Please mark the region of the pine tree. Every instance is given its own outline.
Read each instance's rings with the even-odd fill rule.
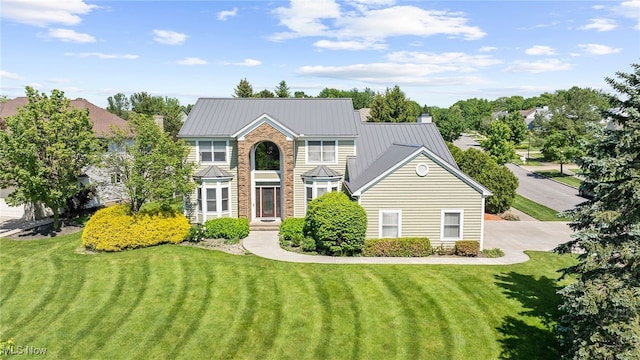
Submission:
[[[280,98],[287,98],[291,97],[291,93],[289,88],[284,80],[282,80],[276,88],[275,91],[275,95]]]
[[[234,90],[234,94],[233,97],[242,98],[249,98],[254,96],[253,92],[253,88],[252,85],[248,82],[246,78],[242,78]]]
[[[575,218],[570,225],[576,232],[572,241],[557,247],[556,252],[569,253],[576,248],[580,253],[577,264],[563,270],[564,275],[576,277],[576,281],[559,291],[564,303],[559,307],[563,313],[557,328],[565,359],[640,359],[640,64],[633,64],[634,73],[616,72],[619,81],[606,77],[607,83],[622,96],[608,95],[612,108],[604,112],[605,118],[611,119],[613,126],[604,128],[600,125],[586,150],[586,154],[578,162],[585,175],[582,189],[594,194],[593,199],[579,205],[569,213]]]

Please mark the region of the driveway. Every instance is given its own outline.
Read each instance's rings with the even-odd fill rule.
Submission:
[[[516,176],[519,180],[519,186],[517,189],[517,193],[527,198],[557,211],[562,211],[571,209],[586,200],[578,195],[578,190],[574,188],[551,180],[535,174],[514,164],[505,164]]]
[[[433,256],[420,258],[364,257],[336,257],[307,255],[286,251],[279,246],[277,231],[253,231],[241,242],[245,249],[258,256],[274,260],[289,262],[304,263],[351,264],[456,264],[479,265],[502,265],[526,262],[530,258],[522,251],[527,250],[548,251],[554,248],[559,244],[569,241],[572,232],[566,224],[561,222],[505,221],[485,221],[485,249],[500,248],[506,255],[500,258],[480,258],[446,257]]]

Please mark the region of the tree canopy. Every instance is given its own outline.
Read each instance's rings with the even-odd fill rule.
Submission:
[[[376,95],[371,105],[371,111],[367,121],[376,122],[416,122],[418,116],[420,115],[421,107],[411,100],[407,98],[403,91],[396,85],[391,89],[387,88],[384,94],[380,94]]]
[[[291,97],[291,93],[289,88],[285,81],[283,79],[278,85],[275,90],[275,93],[276,97],[283,98],[287,98]]]
[[[427,109],[433,118],[433,120],[442,136],[445,141],[452,142],[459,138],[464,130],[464,120],[461,109],[458,105],[452,105],[449,109],[437,108],[431,108]]]
[[[62,91],[52,90],[50,97],[43,93],[39,93],[31,87],[26,87],[28,103],[18,110],[17,114],[6,119],[7,131],[0,131],[0,171],[0,187],[15,187],[15,191],[8,196],[7,203],[14,205],[25,203],[41,203],[52,210],[54,218],[54,229],[60,229],[59,210],[65,207],[67,201],[81,190],[78,178],[87,167],[97,162],[100,151],[100,145],[94,134],[92,124],[87,110],[72,107]]]
[[[487,131],[487,138],[481,142],[481,146],[497,163],[501,165],[512,160],[515,156],[515,149],[513,143],[510,142],[511,132],[508,125],[500,121],[493,121]]]
[[[577,280],[559,291],[563,301],[560,309],[563,313],[557,327],[565,359],[640,359],[640,110],[640,64],[633,64],[633,73],[616,72],[618,79],[606,78],[606,82],[615,90],[616,94],[606,96],[612,107],[604,111],[603,115],[614,123],[611,127],[595,126],[594,135],[586,147],[586,154],[577,160],[585,176],[581,188],[592,194],[594,198],[579,205],[569,213],[574,219],[569,226],[576,231],[572,240],[559,246],[556,250],[561,253],[571,253],[575,249],[579,250],[578,263],[574,266],[564,269],[564,274]]]
[[[253,89],[252,85],[248,82],[246,78],[242,78],[234,90],[234,92],[233,97],[240,98],[249,98],[254,96]]]

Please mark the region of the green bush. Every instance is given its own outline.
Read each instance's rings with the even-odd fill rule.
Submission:
[[[303,239],[302,244],[302,250],[306,252],[316,252],[316,244],[315,240],[309,237],[307,237]]]
[[[195,224],[190,227],[188,232],[185,238],[186,241],[193,242],[199,242],[206,238],[206,233],[205,228],[203,225],[199,224]]]
[[[127,205],[117,205],[97,211],[86,224],[82,236],[82,242],[85,247],[100,251],[118,251],[167,243],[178,243],[183,241],[187,235],[190,227],[189,221],[184,216],[173,211],[167,211],[141,212],[132,216]]]
[[[205,234],[207,238],[214,239],[218,239],[222,238],[231,240],[236,239],[242,239],[248,236],[250,229],[248,220],[245,218],[219,218],[205,221]]]
[[[498,214],[504,212],[510,208],[515,201],[516,190],[518,186],[518,179],[507,167],[501,166],[487,154],[479,150],[471,148],[463,152],[463,154],[458,164],[459,168],[468,175],[491,191],[494,194],[486,199],[485,211],[492,214]]]
[[[497,258],[502,257],[504,256],[504,252],[500,249],[498,248],[495,248],[491,249],[486,249],[482,251],[483,258],[484,257],[489,258]]]
[[[471,241],[463,240],[461,241],[456,241],[455,246],[455,255],[459,256],[472,257],[477,257],[480,252],[480,243],[477,241]]]
[[[431,245],[429,239],[425,237],[415,238],[408,237],[404,238],[367,239],[362,250],[362,256],[385,257],[422,257],[429,256],[432,251]]]
[[[303,232],[304,224],[304,218],[285,218],[280,225],[279,230],[279,234],[282,240],[286,241],[290,241],[292,246],[300,246],[304,238]]]
[[[352,255],[360,252],[364,243],[367,224],[366,212],[357,202],[351,200],[342,192],[329,192],[309,202],[303,230],[305,237],[310,237],[315,240],[317,250],[323,254],[334,255]]]

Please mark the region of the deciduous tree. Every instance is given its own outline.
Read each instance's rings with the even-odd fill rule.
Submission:
[[[515,149],[513,145],[509,140],[511,135],[509,127],[505,123],[498,121],[492,122],[487,131],[487,139],[481,142],[481,146],[497,163],[501,165],[512,160],[515,156]]]
[[[543,146],[541,152],[546,159],[552,161],[558,161],[560,164],[560,172],[563,173],[563,164],[572,161],[578,157],[583,153],[583,148],[580,144],[575,133],[569,130],[565,130],[563,131],[553,131],[545,137]]]
[[[439,109],[431,114],[434,120],[434,122],[438,128],[444,140],[448,142],[453,142],[459,138],[464,130],[464,121],[460,107],[455,104],[448,109]]]
[[[593,194],[593,199],[579,205],[570,212],[574,220],[570,225],[575,232],[572,240],[559,246],[556,250],[561,253],[570,253],[575,249],[579,249],[578,264],[562,270],[564,274],[576,280],[559,292],[564,300],[560,308],[563,314],[557,327],[564,359],[640,359],[640,115],[640,64],[633,64],[633,73],[616,72],[617,79],[607,78],[606,81],[618,94],[607,96],[614,110],[605,111],[605,116],[613,120],[614,127],[608,128],[599,127],[586,149],[586,154],[577,161],[586,176],[581,188]]]
[[[114,114],[123,119],[128,119],[129,113],[131,110],[131,105],[130,100],[122,93],[118,93],[113,96],[107,97],[108,105],[106,110]]]
[[[401,91],[400,87],[396,85],[391,89],[387,88],[384,94],[380,94],[376,95],[371,105],[371,111],[367,121],[376,122],[415,122],[420,114],[420,108],[419,104],[416,108],[416,103],[407,98],[405,94]]]
[[[13,205],[24,203],[42,203],[53,211],[54,229],[60,229],[60,209],[64,208],[67,200],[77,194],[81,189],[78,178],[87,167],[97,162],[100,146],[93,131],[93,127],[87,110],[72,107],[62,91],[52,90],[50,97],[43,93],[39,93],[30,87],[26,87],[28,103],[18,110],[17,114],[6,119],[8,131],[0,131],[0,187],[15,187],[15,191],[8,196],[7,201]]]
[[[502,117],[498,120],[504,123],[509,127],[510,133],[509,139],[514,145],[518,145],[527,138],[528,130],[527,126],[524,120],[519,111],[516,111],[511,113],[506,116]]]

